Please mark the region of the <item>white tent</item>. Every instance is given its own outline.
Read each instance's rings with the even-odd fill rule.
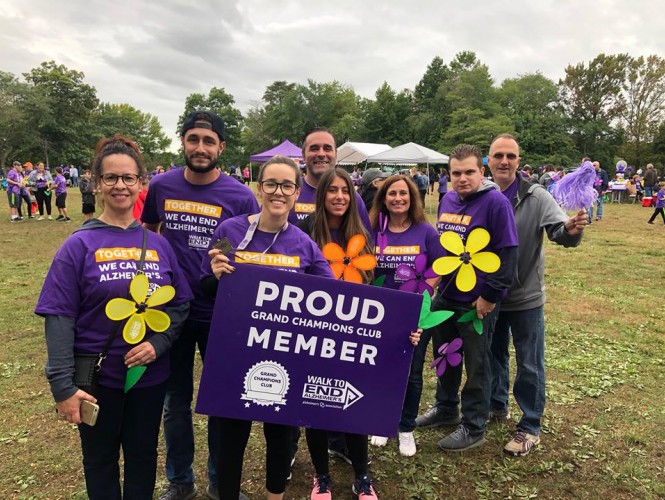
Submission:
[[[412,142],[395,147],[387,151],[372,155],[366,158],[368,163],[372,162],[386,164],[399,164],[406,165],[419,163],[428,164],[447,164],[449,161],[449,156],[443,154]]]
[[[337,149],[337,165],[355,165],[365,161],[368,156],[374,155],[392,149],[388,144],[380,144],[356,142],[346,142]]]

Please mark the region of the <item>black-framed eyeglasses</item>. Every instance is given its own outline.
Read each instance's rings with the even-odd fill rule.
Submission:
[[[492,158],[496,160],[501,160],[505,157],[509,160],[513,161],[517,159],[518,155],[514,153],[496,153],[492,155]]]
[[[297,189],[297,185],[292,182],[288,182],[276,183],[278,182],[267,180],[269,181],[262,181],[260,184],[263,191],[267,194],[273,194],[277,191],[278,187],[281,189],[282,194],[286,196],[290,196],[294,194]]]
[[[136,174],[127,174],[119,175],[111,173],[101,175],[101,179],[104,184],[108,186],[115,186],[120,178],[126,186],[132,186],[136,184],[140,178],[140,176]]]

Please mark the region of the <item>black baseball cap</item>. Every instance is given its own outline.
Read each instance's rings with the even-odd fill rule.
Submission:
[[[196,128],[204,128],[209,129],[217,133],[221,141],[225,141],[225,125],[221,117],[220,117],[214,113],[207,111],[193,111],[188,115],[183,124],[181,132],[181,136],[184,136],[189,129]]]

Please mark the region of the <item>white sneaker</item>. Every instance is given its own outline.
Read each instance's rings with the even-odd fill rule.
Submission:
[[[47,219],[49,220],[53,220],[53,217],[50,215],[48,215]]]
[[[399,448],[400,454],[407,457],[412,456],[416,454],[416,445],[414,436],[412,432],[399,432]]]
[[[388,437],[375,436],[371,436],[371,440],[370,441],[372,445],[378,447],[382,447],[386,445],[388,441]]]
[[[44,217],[42,216],[40,216],[36,219],[39,221],[45,220],[44,219]]]

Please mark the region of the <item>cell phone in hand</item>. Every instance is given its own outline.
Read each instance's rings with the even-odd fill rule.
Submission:
[[[233,248],[229,241],[227,237],[218,240],[213,244],[213,248],[220,250],[222,254],[226,255],[231,252]]]
[[[99,405],[86,400],[82,400],[80,407],[80,414],[81,422],[86,424],[90,426],[94,426],[96,424],[99,412]]]

